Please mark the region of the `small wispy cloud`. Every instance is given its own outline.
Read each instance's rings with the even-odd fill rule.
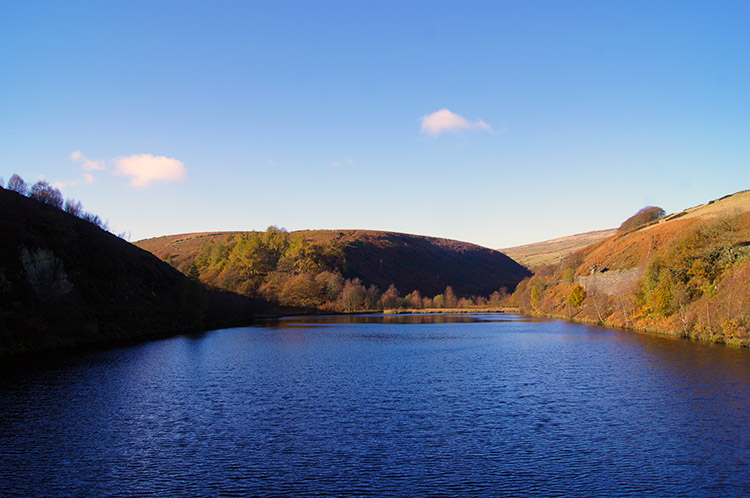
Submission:
[[[103,160],[92,160],[84,156],[80,150],[77,150],[70,154],[69,158],[73,161],[80,163],[82,168],[87,171],[105,170],[105,164]]]
[[[130,185],[135,188],[144,188],[150,185],[154,182],[172,182],[183,181],[186,177],[186,170],[183,162],[176,159],[163,156],[155,156],[151,154],[136,154],[124,157],[118,157],[112,160],[115,168],[114,174],[122,176],[126,176],[130,178]]]
[[[431,135],[439,135],[445,133],[458,133],[464,131],[483,131],[492,132],[492,127],[482,120],[471,122],[462,116],[454,113],[447,109],[442,109],[425,116],[421,117],[421,132]]]
[[[67,187],[70,186],[74,186],[81,182],[79,181],[81,180],[74,180],[70,181],[56,181],[51,184],[52,186],[53,187],[60,190],[64,190],[66,186]]]
[[[346,166],[350,166],[354,165],[354,161],[350,159],[346,159],[345,161],[334,161],[329,164],[332,166],[337,167]]]

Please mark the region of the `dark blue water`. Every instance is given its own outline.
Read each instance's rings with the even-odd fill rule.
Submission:
[[[552,321],[530,321],[519,317],[492,315],[455,318],[349,318],[281,321],[260,326],[216,331],[81,355],[3,373],[0,379],[0,496],[13,496],[528,496],[750,496],[750,352]]]

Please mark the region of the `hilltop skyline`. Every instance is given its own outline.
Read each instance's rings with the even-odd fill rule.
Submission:
[[[3,180],[18,172],[28,183],[44,178],[109,222],[115,232],[130,232],[133,240],[185,232],[265,229],[269,224],[297,229],[373,229],[443,237],[499,248],[616,226],[645,205],[659,205],[669,213],[750,187],[750,67],[750,7],[747,3],[621,2],[538,3],[481,2],[277,3],[89,2],[5,3],[0,8],[0,62],[7,76],[0,81]]]

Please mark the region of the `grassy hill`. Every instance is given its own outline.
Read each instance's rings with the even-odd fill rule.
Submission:
[[[233,290],[243,290],[251,295],[269,289],[269,279],[305,274],[315,276],[325,272],[338,273],[346,280],[358,279],[364,287],[377,286],[381,293],[393,285],[401,292],[419,291],[422,295],[433,296],[443,292],[450,285],[458,296],[488,295],[502,287],[511,290],[531,272],[501,252],[459,241],[397,233],[359,230],[318,230],[287,233],[238,232],[183,234],[145,240],[135,243],[186,273],[194,266],[203,282]],[[258,254],[267,245],[267,254]]]
[[[569,254],[591,244],[612,236],[616,233],[616,228],[589,232],[557,238],[545,241],[502,249],[501,251],[518,262],[528,267],[558,263]]]
[[[515,303],[528,312],[673,334],[715,342],[750,345],[750,240],[750,191],[742,191],[661,218],[643,225],[620,231],[575,251],[553,265],[535,267],[535,276],[519,285],[514,297]]]
[[[113,342],[141,337],[158,336],[186,330],[196,330],[249,319],[262,304],[243,297],[208,290],[149,253],[82,219],[12,191],[0,189],[0,356]]]
[[[713,231],[721,231],[721,225],[730,230],[737,241],[748,240],[750,225],[750,191],[743,191],[669,215],[647,225],[623,232],[618,232],[584,248],[577,255],[580,259],[578,274],[586,274],[593,266],[618,270],[639,267],[645,267],[652,257],[666,254],[679,239],[701,227],[714,224]]]

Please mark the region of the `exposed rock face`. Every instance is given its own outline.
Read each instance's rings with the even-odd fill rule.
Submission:
[[[239,296],[208,290],[157,258],[91,223],[53,207],[0,187],[0,358],[18,354],[102,344],[246,322],[264,304]]]
[[[38,297],[43,300],[51,302],[57,302],[73,291],[73,285],[69,280],[64,268],[62,260],[56,257],[52,250],[40,248],[30,249],[23,247],[21,253],[21,262],[27,274],[27,281],[33,288]]]
[[[639,267],[623,270],[609,270],[605,272],[596,273],[592,275],[579,277],[575,280],[586,289],[587,293],[600,294],[611,296],[621,296],[627,294],[638,281],[643,274],[644,268]]]

